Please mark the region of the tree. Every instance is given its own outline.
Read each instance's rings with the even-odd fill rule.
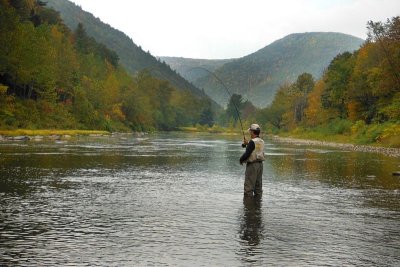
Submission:
[[[134,130],[143,131],[158,129],[169,130],[198,123],[213,125],[214,105],[203,93],[195,95],[191,89],[174,89],[169,82],[155,78],[147,71],[141,72],[132,77],[119,65],[116,53],[87,35],[84,26],[80,23],[74,33],[67,29],[57,12],[47,9],[43,1],[31,0],[0,0],[0,86],[0,125],[10,127],[61,127],[118,130],[125,130],[129,127]],[[159,69],[166,64],[159,63]]]
[[[84,54],[90,54],[92,53],[103,59],[107,60],[110,63],[115,67],[117,67],[119,59],[118,55],[112,50],[108,48],[104,45],[95,41],[93,38],[88,36],[84,27],[82,23],[78,23],[77,27],[74,33],[75,40],[75,44],[78,51]]]
[[[388,70],[396,84],[398,90],[400,86],[400,61],[398,57],[393,57],[393,50],[397,50],[397,54],[399,53],[400,31],[400,16],[391,18],[391,20],[388,19],[386,23],[369,21],[367,24],[368,35],[367,42],[374,42],[378,43],[384,54],[386,60],[388,64]]]
[[[296,88],[305,95],[312,91],[314,87],[314,79],[312,75],[308,73],[304,73],[300,75],[299,75],[295,83]]]
[[[242,110],[241,111],[243,115],[243,119],[247,120],[250,119],[254,119],[255,117],[256,111],[257,113],[257,108],[255,107],[251,101],[247,100],[243,103],[242,108]]]
[[[346,104],[347,96],[347,92],[349,88],[350,80],[352,76],[356,60],[357,57],[352,54],[348,52],[346,52],[335,57],[330,64],[323,78],[325,84],[325,88],[321,97],[322,104],[324,108],[332,108],[337,110],[341,118],[345,118],[347,115]]]
[[[259,111],[257,115],[257,121],[264,125],[269,124],[273,126],[278,129],[281,129],[288,126],[289,121],[285,121],[285,113],[291,112],[292,102],[293,100],[291,96],[292,94],[292,85],[288,84],[283,84],[278,90],[275,96],[273,101],[270,106]],[[286,116],[287,118],[291,116]]]
[[[212,107],[211,101],[208,99],[206,99],[202,101],[202,110],[200,114],[200,116],[199,123],[202,125],[207,125],[211,127],[214,123],[214,113]]]
[[[233,94],[231,96],[227,106],[226,112],[225,112],[227,120],[228,119],[233,118],[235,122],[235,124],[240,117],[240,113],[244,105],[244,102],[242,96],[239,94]]]
[[[304,74],[299,75],[295,83],[294,84],[294,89],[295,87],[297,92],[293,93],[296,95],[294,102],[294,118],[296,123],[302,121],[302,120],[304,116],[304,111],[307,106],[307,96],[309,92],[313,89],[314,85],[314,80],[311,74],[307,73],[302,73]]]
[[[323,79],[318,80],[315,85],[313,90],[308,94],[307,103],[308,103],[307,107],[304,112],[306,120],[306,124],[307,126],[316,127],[316,126],[321,124],[328,120],[328,116],[327,115],[328,111],[322,107],[321,100],[322,93],[323,93],[326,86]]]

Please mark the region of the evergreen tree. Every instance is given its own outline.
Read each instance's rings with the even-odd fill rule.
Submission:
[[[241,94],[232,94],[228,103],[226,111],[226,117],[229,121],[230,118],[233,118],[236,123],[239,118],[240,116],[240,113],[244,105],[244,101]]]

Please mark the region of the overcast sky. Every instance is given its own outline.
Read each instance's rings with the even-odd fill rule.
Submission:
[[[400,15],[400,0],[112,0],[71,0],[113,27],[122,31],[132,38],[135,43],[155,56],[172,56],[215,59],[234,58],[245,56],[260,49],[274,41],[292,33],[316,31],[330,31],[346,33],[365,39],[367,20],[383,21],[394,16]]]

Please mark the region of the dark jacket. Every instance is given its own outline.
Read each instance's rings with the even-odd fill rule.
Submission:
[[[241,164],[247,160],[248,159],[255,148],[255,143],[251,140],[250,140],[246,148],[246,150],[242,156],[240,158],[240,162]]]

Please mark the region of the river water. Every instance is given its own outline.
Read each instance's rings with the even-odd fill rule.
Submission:
[[[196,134],[171,133],[150,135],[139,138],[129,135],[118,135],[111,137],[82,137],[61,141],[0,142],[0,265],[13,266],[271,266],[400,266],[400,178],[391,174],[400,169],[399,159],[376,154],[274,143],[265,139],[267,160],[264,164],[263,196],[261,200],[243,199],[243,181],[244,167],[239,165],[238,159],[242,152],[239,137],[224,137]]]

